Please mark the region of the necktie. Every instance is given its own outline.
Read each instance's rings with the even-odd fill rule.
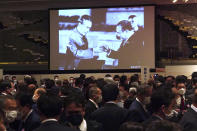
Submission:
[[[181,96],[181,100],[180,111],[182,112],[184,110],[184,106],[185,104],[183,96]]]

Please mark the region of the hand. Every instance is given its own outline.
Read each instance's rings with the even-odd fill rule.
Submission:
[[[107,54],[110,50],[108,45],[104,45],[100,47],[99,46],[99,50],[102,52],[107,52]]]

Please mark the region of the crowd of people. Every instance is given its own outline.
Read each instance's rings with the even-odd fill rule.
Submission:
[[[41,79],[39,86],[36,80],[31,75],[25,75],[23,80],[17,80],[14,76],[10,79],[6,77],[0,81],[0,131],[65,131],[146,131],[197,131],[197,126],[195,123],[197,119],[197,72],[193,72],[190,80],[184,75],[164,77],[160,75],[156,75],[146,83],[140,82],[139,74],[133,74],[130,78],[124,75],[121,76],[117,75],[111,76],[110,74],[106,74],[104,78],[87,77],[83,74],[76,78],[72,77],[60,81],[59,76],[55,76],[54,79]]]

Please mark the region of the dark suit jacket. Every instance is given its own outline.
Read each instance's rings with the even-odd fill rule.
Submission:
[[[60,125],[58,122],[54,121],[48,121],[46,122],[41,124],[40,127],[33,131],[77,131],[66,126]]]
[[[121,124],[125,122],[130,120],[130,114],[128,110],[126,109],[124,109],[120,107],[113,103],[106,103],[104,106],[104,107],[99,108],[99,109],[92,113],[91,117],[94,121],[95,120],[103,125],[103,131],[118,131]]]
[[[184,129],[184,131],[197,131],[197,122],[196,124],[197,120],[197,112],[196,112],[191,108],[189,108],[186,113],[185,112],[180,122],[180,124]]]
[[[17,131],[21,131],[23,129],[26,131],[31,131],[35,129],[40,126],[40,121],[41,123],[39,115],[33,110],[24,123],[23,121],[22,123],[22,120],[19,126],[19,130]]]
[[[87,123],[87,131],[103,131],[103,129],[102,124],[95,121],[88,120],[86,121]]]
[[[162,119],[154,115],[153,114],[150,118],[143,122],[143,126],[145,127],[145,130],[147,126],[151,124],[151,123],[155,121],[159,121],[162,120]]]
[[[97,109],[94,103],[93,103],[89,100],[88,100],[85,106],[85,119],[88,120],[92,112],[94,112],[96,109],[97,111]]]
[[[150,117],[149,113],[145,111],[141,104],[136,100],[131,104],[131,105],[129,109],[131,111],[132,121],[137,122],[142,122],[146,120]]]
[[[112,50],[109,56],[110,57],[116,59],[118,59],[118,67],[120,68],[124,68],[128,69],[132,67],[130,66],[140,66],[142,61],[143,59],[144,61],[144,53],[143,53],[146,47],[145,43],[143,43],[142,32],[143,34],[143,29],[142,27],[137,31],[125,42],[123,41],[121,44],[120,48],[116,51],[114,51]],[[148,62],[149,62],[149,60],[145,60]],[[127,44],[122,44],[125,43]]]

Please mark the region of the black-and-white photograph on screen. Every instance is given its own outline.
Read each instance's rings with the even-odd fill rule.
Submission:
[[[143,64],[144,54],[143,53],[146,47],[148,47],[144,37],[145,24],[144,19],[144,7],[132,7],[128,8],[116,8],[82,9],[70,9],[58,10],[58,43],[58,55],[64,55],[64,59],[62,59],[59,65],[58,70],[70,70],[93,69],[127,69],[140,68]]]

